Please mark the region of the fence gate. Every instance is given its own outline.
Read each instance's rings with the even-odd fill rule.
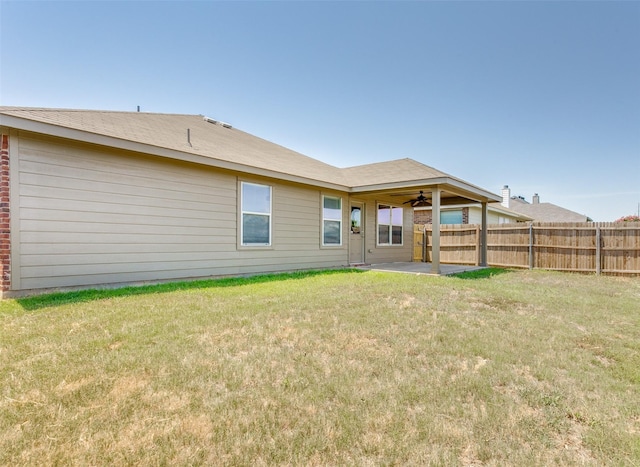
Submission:
[[[424,251],[425,253],[425,240],[424,225],[414,224],[413,245],[413,262],[424,262],[425,260]]]

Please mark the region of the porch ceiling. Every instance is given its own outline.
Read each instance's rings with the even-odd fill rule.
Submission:
[[[394,186],[381,186],[377,187],[371,186],[353,188],[352,193],[375,195],[394,198],[398,204],[408,203],[419,195],[421,191],[430,204],[431,203],[433,190],[440,189],[440,204],[444,206],[471,203],[501,201],[502,197],[470,184],[457,180],[437,179],[439,180],[426,180],[402,184],[397,184]]]

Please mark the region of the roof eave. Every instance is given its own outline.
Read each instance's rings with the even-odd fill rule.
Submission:
[[[358,193],[377,192],[395,190],[440,188],[457,194],[474,201],[481,202],[502,201],[502,196],[490,192],[452,177],[436,177],[436,178],[413,180],[397,182],[367,185],[358,186],[351,189],[351,193]]]

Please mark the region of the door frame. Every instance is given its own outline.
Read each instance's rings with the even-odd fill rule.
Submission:
[[[366,204],[362,201],[350,200],[349,205],[349,246],[348,250],[349,260],[349,264],[362,264],[366,262],[366,255],[365,257],[366,249],[365,208]],[[359,233],[355,233],[352,231],[351,218],[354,206],[360,209],[360,229]],[[362,261],[351,261],[354,245],[353,239],[355,235],[360,235],[361,251],[359,256]]]

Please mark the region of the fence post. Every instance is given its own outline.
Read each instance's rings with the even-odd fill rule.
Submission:
[[[600,226],[596,226],[596,275],[600,275],[601,273],[601,231]]]
[[[533,269],[534,267],[534,261],[533,240],[533,223],[530,223],[529,226],[529,269]]]
[[[476,266],[479,266],[481,262],[481,254],[480,233],[480,228],[477,224],[476,227]]]

